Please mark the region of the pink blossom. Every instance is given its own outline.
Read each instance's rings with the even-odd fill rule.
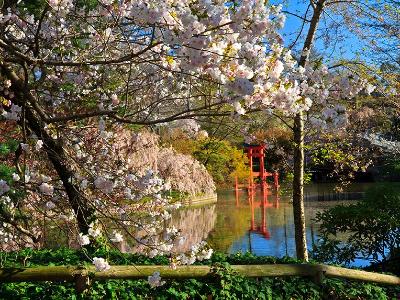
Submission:
[[[79,244],[82,246],[84,246],[90,244],[90,239],[88,235],[83,235],[85,234],[80,233],[78,239]]]
[[[111,96],[112,104],[113,105],[115,106],[119,104],[119,100],[117,95],[116,94],[112,94]]]
[[[7,183],[6,181],[0,179],[0,196],[4,194],[10,190],[10,188]]]
[[[94,257],[93,260],[93,264],[95,265],[96,271],[101,272],[109,270],[111,267],[107,261],[103,258]]]
[[[54,187],[51,185],[47,183],[43,182],[39,187],[40,192],[46,195],[52,196],[50,195],[52,195],[54,191]]]
[[[156,271],[150,276],[148,276],[148,282],[152,288],[158,287],[163,285],[166,282],[161,280],[160,272]]]
[[[113,191],[114,183],[111,181],[106,179],[106,178],[99,176],[99,178],[98,176],[94,182],[95,187],[99,189],[103,192],[107,194],[111,193]]]

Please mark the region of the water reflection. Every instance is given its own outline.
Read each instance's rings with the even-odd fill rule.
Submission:
[[[215,227],[217,216],[217,209],[215,204],[210,205],[194,207],[186,207],[173,212],[172,217],[166,225],[170,228],[174,227],[180,231],[182,236],[186,239],[182,241],[176,241],[171,251],[175,253],[186,252],[190,250],[192,246],[197,244],[205,240],[209,237],[210,233]],[[115,243],[115,246],[121,251],[125,253],[131,253],[142,252],[145,248],[144,246],[136,243],[131,239],[125,239],[120,243]]]
[[[187,208],[180,210],[173,216],[170,226],[173,226],[179,230],[185,238],[184,242],[174,246],[173,251],[181,252],[185,252],[190,250],[191,246],[197,244],[202,241],[206,240],[210,233],[215,227],[217,217],[216,208],[216,204],[204,206],[201,207]]]
[[[250,205],[251,213],[251,222],[249,232],[252,233],[256,233],[261,234],[264,238],[269,239],[271,235],[268,229],[266,212],[268,208],[274,207],[275,208],[279,208],[279,198],[278,194],[274,194],[274,201],[269,203],[268,196],[273,194],[266,187],[261,191],[262,197],[256,200],[255,193],[248,193],[248,201]],[[261,221],[258,223],[256,222],[255,213],[256,208],[258,208],[261,216]],[[237,198],[237,206],[238,204],[238,200]]]
[[[284,197],[283,202],[278,194],[270,189],[261,189],[261,191],[250,193],[242,192],[242,195],[236,195],[236,213],[247,221],[244,232],[242,232],[240,236],[227,234],[231,239],[231,245],[226,251],[230,253],[245,252],[249,251],[254,254],[259,255],[270,255],[280,257],[287,255],[291,256],[295,256],[294,228],[292,206],[288,199]],[[316,233],[314,229],[314,225],[308,217],[307,237],[309,241],[309,249],[316,238]],[[222,194],[219,200],[219,212],[223,213],[229,204],[229,196]],[[209,239],[217,249],[219,244],[218,236],[212,234]],[[219,230],[226,226],[216,223]],[[249,211],[248,215],[245,211]]]
[[[280,197],[274,192],[270,190],[265,194],[258,190],[254,195],[249,195],[244,190],[235,195],[235,192],[220,192],[217,207],[217,219],[216,226],[211,232],[208,238],[209,243],[217,250],[233,254],[239,252],[250,252],[256,255],[264,255],[280,257],[287,256],[295,257],[295,236],[293,212],[290,191]],[[319,226],[313,220],[317,212],[338,204],[351,203],[352,200],[342,201],[315,201],[312,197],[305,201],[306,235],[309,250],[312,249],[313,244],[317,242]],[[328,195],[333,192],[333,185],[309,185],[305,191],[307,195]],[[352,186],[345,192],[364,191],[365,185],[356,187]],[[358,260],[352,265],[359,266],[368,264],[368,260]],[[347,196],[337,195],[327,199],[351,199]]]
[[[267,194],[259,190],[251,195],[244,191],[226,191],[218,193],[218,201],[216,205],[186,209],[179,211],[173,219],[173,225],[180,229],[188,238],[182,248],[175,250],[188,250],[194,244],[204,239],[216,250],[227,253],[250,252],[256,255],[264,255],[280,257],[287,256],[295,257],[295,235],[293,213],[290,190],[281,196],[277,195],[273,189],[268,189]],[[305,204],[306,230],[308,249],[312,250],[312,245],[317,242],[319,226],[312,221],[317,212],[338,204],[352,203],[352,200],[342,201],[332,201],[337,199],[351,199],[352,193],[364,192],[367,185],[350,186],[343,194],[333,193],[333,185],[310,185],[305,188],[306,199]],[[368,260],[358,260],[352,265],[359,266],[368,264]],[[318,195],[323,195],[322,199],[331,201],[315,201]],[[360,198],[358,193],[356,198]]]

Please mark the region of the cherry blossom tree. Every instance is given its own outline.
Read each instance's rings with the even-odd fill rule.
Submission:
[[[16,168],[11,178],[1,181],[0,190],[3,206],[1,236],[10,248],[38,243],[43,235],[39,222],[43,216],[50,220],[59,219],[66,222],[76,221],[79,245],[86,246],[99,237],[105,228],[116,228],[108,238],[112,241],[121,241],[121,236],[131,239],[138,250],[151,254],[168,253],[179,234],[174,228],[165,229],[164,225],[175,205],[170,203],[168,196],[169,185],[158,173],[176,166],[166,165],[173,152],[164,149],[158,168],[144,172],[134,167],[138,162],[132,164],[124,154],[131,155],[121,144],[132,146],[136,139],[124,136],[128,126],[152,126],[173,121],[236,113],[243,113],[243,106],[253,109],[268,107],[285,110],[295,104],[292,99],[280,97],[278,91],[295,92],[285,80],[281,82],[281,38],[276,31],[282,27],[284,18],[277,7],[266,7],[263,1],[250,1],[241,3],[218,1],[90,1],[50,0],[37,2],[23,1],[4,1],[0,17],[0,62],[1,130],[18,142],[15,152],[8,157],[8,163]],[[195,247],[188,257],[180,257],[180,261],[189,262],[209,256],[210,252],[201,245]],[[108,266],[106,261],[96,257],[93,262],[99,270],[106,270]],[[269,97],[265,104],[262,97],[267,92]],[[136,228],[136,235],[130,233],[128,228]]]

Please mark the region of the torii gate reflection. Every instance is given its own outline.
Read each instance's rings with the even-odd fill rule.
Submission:
[[[268,229],[267,220],[267,209],[272,208],[278,209],[280,204],[279,192],[273,193],[266,182],[264,185],[261,191],[260,197],[256,197],[256,192],[247,192],[247,198],[251,212],[251,219],[249,231],[249,235],[252,232],[260,234],[265,238],[268,239],[272,236],[271,235]],[[256,224],[255,212],[257,208],[260,208],[261,216],[261,220],[259,224]],[[236,191],[236,206],[240,207],[239,197],[239,193]],[[268,196],[272,196],[273,200],[272,202],[269,201]]]

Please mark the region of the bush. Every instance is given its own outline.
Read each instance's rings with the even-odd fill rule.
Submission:
[[[339,205],[317,214],[316,221],[320,223],[320,230],[321,238],[314,251],[315,258],[320,261],[328,261],[338,263],[348,263],[353,261],[358,257],[370,258],[376,262],[384,263],[393,259],[399,255],[400,235],[400,185],[395,183],[389,184],[380,184],[366,191],[366,197],[357,203],[349,205]],[[389,271],[400,274],[399,263],[392,266],[389,264],[385,271]]]
[[[330,279],[325,279],[321,286],[316,285],[308,278],[264,278],[256,279],[243,277],[232,271],[229,264],[296,263],[296,260],[290,258],[256,257],[250,254],[240,254],[228,256],[217,252],[206,264],[212,263],[214,267],[214,274],[208,278],[180,280],[167,280],[167,284],[155,289],[150,288],[146,280],[112,280],[101,282],[94,282],[88,294],[76,296],[73,283],[62,282],[58,283],[47,282],[37,283],[30,282],[14,283],[1,283],[0,288],[0,299],[211,299],[329,299],[392,299],[400,296],[400,289],[395,287],[380,287],[372,284],[351,282],[346,280]],[[34,266],[41,265],[77,265],[91,263],[84,252],[69,249],[47,250],[36,250],[26,249],[20,252],[8,253],[0,253],[0,259],[2,267]],[[109,263],[122,265],[133,264],[168,264],[168,258],[159,256],[151,259],[143,256],[132,254],[122,254],[116,251],[104,253],[100,250],[91,254],[96,255],[108,254]]]

